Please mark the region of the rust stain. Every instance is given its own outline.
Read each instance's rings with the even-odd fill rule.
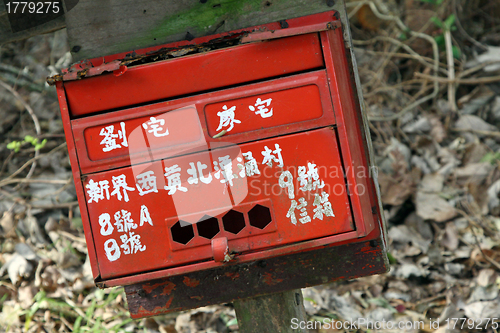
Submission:
[[[86,76],[88,74],[89,70],[88,68],[85,69],[77,72],[77,79],[81,79],[81,78]]]
[[[150,311],[146,309],[141,305],[136,313],[131,313],[132,318],[138,318],[157,315],[163,313],[168,310],[173,300],[173,296],[169,298],[169,299],[164,306],[160,307],[156,307],[151,311]]]
[[[147,310],[141,305],[138,310],[136,314],[142,317],[143,316],[147,316],[151,315],[151,312]],[[132,315],[134,315],[133,312]]]
[[[270,286],[272,286],[282,282],[284,280],[282,279],[275,279],[272,274],[266,272],[266,273],[263,274],[263,279],[266,284]]]
[[[197,287],[200,283],[200,281],[196,279],[191,279],[187,276],[185,276],[183,280],[183,282],[186,286],[194,288],[195,287]]]
[[[366,242],[364,247],[361,248],[360,251],[362,253],[368,254],[367,253],[375,254],[379,252],[380,252],[380,248],[377,246],[373,246],[369,243],[371,242]]]
[[[239,273],[231,272],[227,272],[226,271],[225,276],[232,279],[233,281],[239,278],[240,276],[240,274]]]
[[[162,309],[164,308],[167,309],[169,308],[172,302],[174,297],[172,296],[166,303],[164,307]]]
[[[167,285],[163,288],[163,292],[159,295],[170,295],[170,294],[175,288],[175,284],[174,284],[170,282],[169,281],[168,285]],[[171,303],[171,300],[170,301]]]
[[[170,293],[171,291],[175,289],[175,284],[169,281],[166,281],[158,283],[152,285],[148,284],[144,284],[142,287],[146,293],[150,293],[157,288],[163,286],[165,286],[161,295],[171,294]]]
[[[90,60],[84,61],[74,65],[68,69],[62,70],[62,74],[57,74],[45,80],[49,85],[53,85],[58,81],[71,81],[93,76],[100,75],[104,72],[113,71],[118,76],[124,73],[128,65],[138,62],[147,63],[165,60],[205,52],[239,44],[242,37],[248,32],[244,31],[236,33],[230,33],[226,35],[198,45],[188,45],[170,48],[162,48],[142,54],[138,54],[134,52],[127,54],[124,58],[94,66]]]

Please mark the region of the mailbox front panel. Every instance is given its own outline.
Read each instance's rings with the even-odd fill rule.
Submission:
[[[83,181],[102,279],[179,265],[212,258],[211,240],[220,237],[227,237],[231,251],[238,253],[298,242],[352,231],[354,227],[345,186],[335,130],[331,128],[323,129],[247,143],[213,150],[90,175]]]

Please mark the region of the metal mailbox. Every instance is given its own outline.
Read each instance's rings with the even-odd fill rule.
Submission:
[[[383,225],[376,185],[376,170],[370,166],[369,146],[355,83],[356,73],[337,11],[314,15],[231,32],[82,62],[49,81],[56,84],[79,202],[95,281],[101,287],[125,285],[132,317],[138,317],[229,301],[239,298],[333,281],[337,279],[380,273],[387,270]]]

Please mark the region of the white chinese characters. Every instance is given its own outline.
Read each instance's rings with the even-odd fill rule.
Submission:
[[[103,180],[98,182],[95,182],[92,178],[86,186],[85,186],[87,189],[87,193],[89,197],[88,203],[91,203],[93,201],[97,203],[100,200],[104,200],[106,194],[106,198],[108,201],[110,197],[109,192],[109,183],[107,180]]]
[[[277,163],[278,167],[283,167],[283,159],[281,153],[282,149],[279,146],[279,144],[275,144],[275,150],[273,151],[266,146],[265,145],[265,150],[261,152],[264,158],[262,162],[262,164],[266,164],[271,167],[272,167],[272,163],[273,161]]]
[[[125,128],[125,123],[120,121],[120,127],[121,129],[114,133],[114,125],[110,125],[102,128],[99,135],[104,137],[100,144],[105,146],[102,148],[103,152],[107,152],[123,147],[121,146],[128,147],[128,145]],[[117,143],[117,139],[121,139],[121,143]]]
[[[114,213],[115,224],[111,223],[109,213],[103,213],[99,216],[100,234],[103,236],[112,236],[115,229],[113,226],[114,225],[118,234],[121,244],[120,246],[115,238],[109,238],[104,243],[104,251],[106,256],[110,262],[116,261],[120,258],[122,253],[125,255],[132,255],[146,250],[146,245],[141,243],[141,236],[138,232],[138,227],[137,223],[134,223],[131,212],[124,209],[122,209]],[[142,204],[140,214],[140,222],[139,227],[142,227],[146,222],[152,226],[153,224],[148,208]]]
[[[167,179],[168,183],[169,184],[164,186],[164,189],[169,191],[167,194],[172,195],[178,190],[183,192],[187,192],[187,188],[183,187],[182,184],[180,176],[181,176],[181,169],[177,164],[170,167],[165,167],[165,176]]]
[[[146,130],[148,130],[148,133],[152,133],[155,137],[162,137],[170,134],[167,127],[164,131],[163,127],[165,124],[165,120],[163,119],[158,119],[154,117],[150,117],[149,121],[142,124],[142,127]]]
[[[256,101],[255,105],[250,105],[249,108],[251,111],[255,111],[255,115],[259,115],[263,118],[268,118],[272,116],[273,114],[273,109],[272,107],[269,111],[268,107],[270,107],[272,100],[272,98],[267,99],[262,101],[259,97]]]
[[[142,196],[149,193],[157,193],[158,191],[156,182],[156,178],[154,175],[154,171],[147,171],[136,176],[136,186],[138,190],[139,195]]]
[[[217,131],[221,130],[224,127],[228,127],[224,129],[228,132],[231,131],[234,127],[234,123],[238,124],[242,121],[235,119],[235,114],[236,106],[232,106],[232,107],[228,109],[227,105],[222,106],[223,110],[223,111],[218,112],[217,115],[219,116],[220,120],[219,127],[215,130]]]

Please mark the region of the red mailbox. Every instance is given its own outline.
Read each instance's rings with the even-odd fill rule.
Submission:
[[[357,93],[351,56],[346,49],[338,12],[324,13],[217,35],[86,61],[51,79],[56,84],[94,278],[100,287],[125,285],[132,317],[139,317],[229,301],[239,298],[329,282],[338,279],[379,273],[387,270],[382,218],[376,189],[375,170],[370,166],[366,133]]]

